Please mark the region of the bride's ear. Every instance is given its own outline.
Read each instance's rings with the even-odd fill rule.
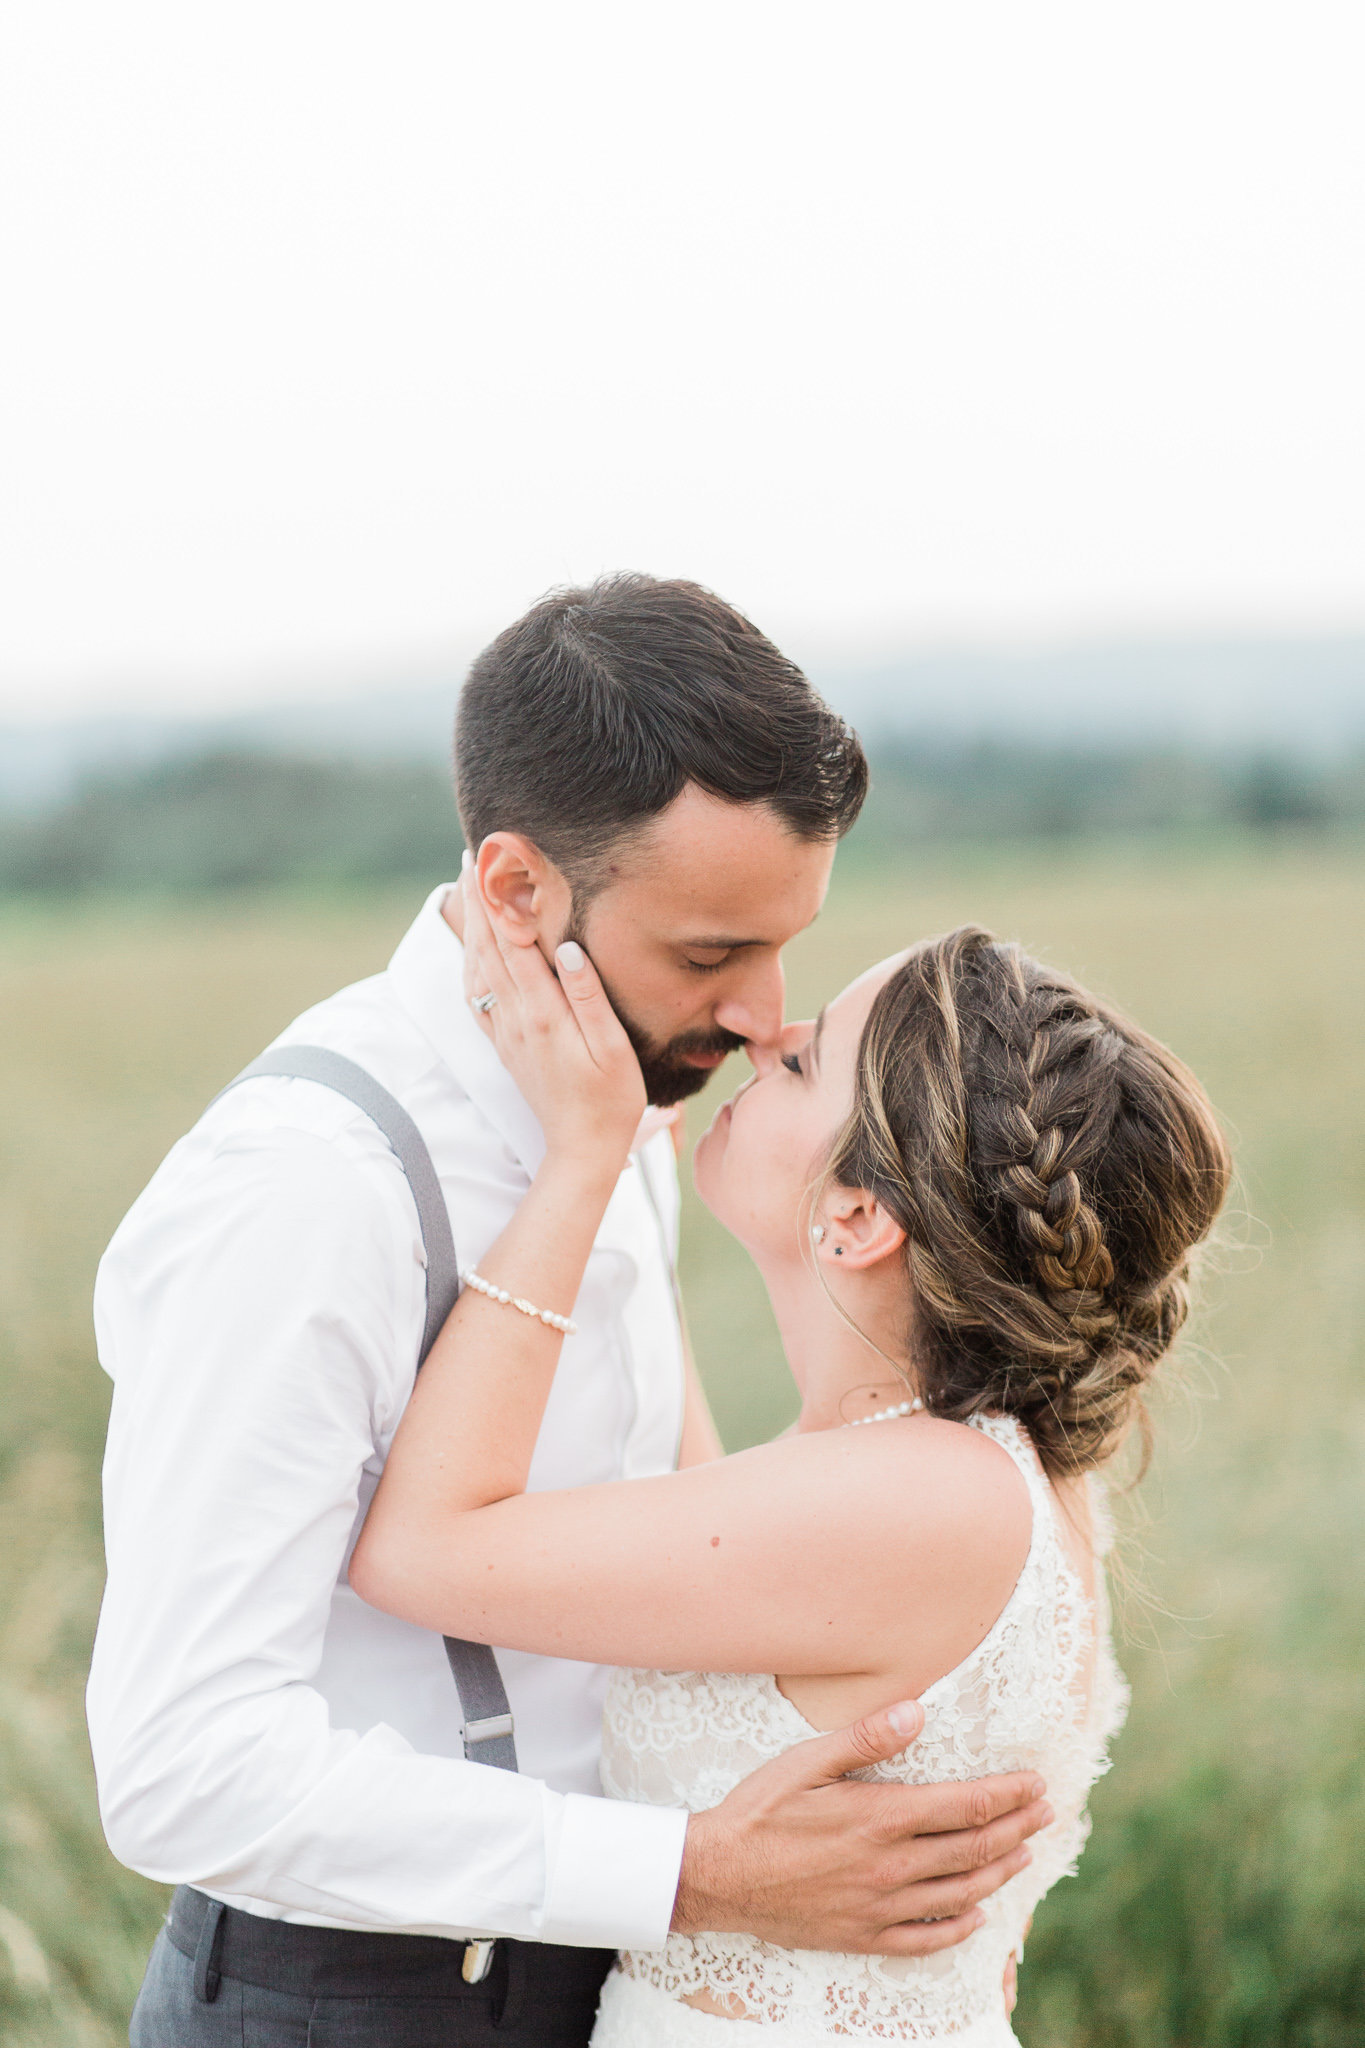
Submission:
[[[900,1251],[906,1241],[906,1232],[889,1211],[866,1190],[835,1189],[822,1205],[821,1234],[814,1246],[818,1260],[828,1267],[846,1270],[869,1270]]]

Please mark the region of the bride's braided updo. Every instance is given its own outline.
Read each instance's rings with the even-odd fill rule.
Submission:
[[[1208,1234],[1228,1189],[1231,1162],[1214,1111],[1193,1075],[1170,1051],[1072,982],[980,929],[967,927],[916,948],[874,1000],[860,1043],[854,1108],[829,1157],[828,1179],[871,1192],[905,1229],[914,1316],[909,1343],[927,1410],[958,1420],[983,1411],[1010,1412],[1026,1427],[1048,1472],[1059,1475],[1095,1466],[1110,1456],[1141,1409],[1141,1389],[1186,1318],[1191,1251]]]

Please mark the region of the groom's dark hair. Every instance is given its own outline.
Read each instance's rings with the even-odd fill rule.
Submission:
[[[857,733],[826,707],[801,671],[738,611],[696,583],[617,573],[586,587],[550,592],[474,660],[461,696],[454,739],[457,798],[466,842],[473,848],[498,829],[523,833],[563,871],[581,902],[603,881],[606,851],[661,812],[691,783],[724,800],[767,804],[794,834],[805,840],[836,839],[855,821],[867,790],[868,766]]]

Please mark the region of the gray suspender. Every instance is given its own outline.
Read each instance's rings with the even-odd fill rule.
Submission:
[[[298,1045],[278,1048],[259,1057],[228,1084],[228,1089],[260,1075],[304,1079],[331,1088],[365,1113],[388,1140],[406,1176],[416,1206],[426,1257],[426,1320],[417,1367],[424,1362],[461,1289],[449,1215],[429,1152],[414,1121],[394,1098],[360,1065],[333,1051],[316,1046]],[[465,1755],[472,1760],[514,1771],[518,1769],[511,1711],[493,1650],[486,1645],[445,1637],[445,1649],[461,1703]]]

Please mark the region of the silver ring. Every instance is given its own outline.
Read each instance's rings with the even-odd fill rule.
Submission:
[[[497,1001],[496,994],[490,991],[482,995],[470,998],[470,1006],[476,1013],[485,1014],[495,1006]]]

